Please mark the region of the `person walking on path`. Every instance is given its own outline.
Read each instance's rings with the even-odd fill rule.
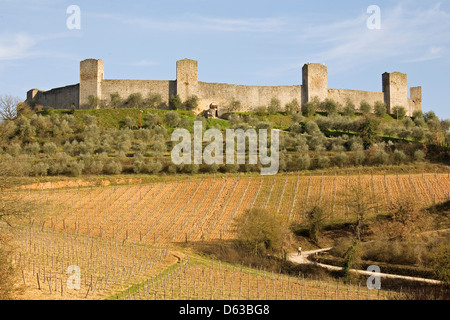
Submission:
[[[299,246],[298,251],[298,255],[301,256],[301,250],[302,250],[301,246]]]

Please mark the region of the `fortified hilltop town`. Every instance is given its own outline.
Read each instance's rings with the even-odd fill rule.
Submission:
[[[134,93],[141,93],[145,98],[149,93],[160,94],[164,103],[168,105],[170,97],[178,94],[182,101],[186,101],[190,96],[197,96],[199,100],[197,113],[208,110],[212,104],[218,108],[216,116],[220,116],[224,111],[226,106],[234,99],[240,101],[242,105],[242,111],[248,111],[260,106],[267,106],[273,98],[278,98],[283,106],[295,99],[300,102],[302,106],[316,97],[321,101],[331,99],[344,106],[349,100],[357,107],[363,100],[373,106],[377,101],[385,102],[388,113],[396,106],[404,107],[410,117],[417,110],[422,110],[422,96],[421,87],[411,87],[409,99],[407,85],[407,75],[399,72],[387,73],[382,74],[382,92],[372,92],[366,91],[328,88],[327,79],[327,67],[321,64],[313,63],[305,64],[302,69],[302,84],[291,86],[252,86],[202,82],[198,80],[198,61],[187,59],[177,61],[176,70],[176,80],[120,80],[104,78],[104,62],[100,59],[88,59],[80,62],[80,83],[44,91],[33,89],[27,92],[27,101],[57,109],[82,108],[88,108],[88,100],[91,95],[108,104],[111,94],[117,93],[125,98]]]

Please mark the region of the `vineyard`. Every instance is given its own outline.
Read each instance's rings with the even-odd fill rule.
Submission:
[[[210,264],[183,259],[180,263],[157,276],[134,285],[127,290],[111,297],[111,299],[130,300],[380,300],[396,298],[400,298],[401,294],[385,290],[370,291],[365,285],[349,283],[345,284],[337,281],[314,279],[301,274],[296,277],[273,273],[256,268],[248,268],[231,266],[217,261]]]
[[[406,201],[414,202],[419,207],[435,204],[450,199],[450,178],[448,174],[437,173],[433,174],[355,175],[284,175],[267,177],[255,176],[230,176],[223,178],[203,178],[146,184],[135,184],[95,187],[35,189],[25,189],[10,191],[5,194],[8,198],[38,204],[35,215],[30,220],[30,224],[37,225],[43,229],[75,235],[81,235],[130,243],[157,245],[195,241],[228,240],[235,238],[237,229],[233,222],[251,208],[264,208],[279,215],[295,225],[305,222],[307,211],[317,204],[327,208],[327,220],[350,220],[354,218],[351,206],[355,199],[355,195],[359,189],[370,204],[370,214],[383,213],[391,206]]]
[[[182,253],[171,251],[177,243],[206,241],[231,240],[235,238],[238,230],[234,222],[252,208],[263,208],[284,218],[292,224],[304,224],[308,211],[316,205],[324,206],[327,220],[349,221],[355,218],[351,205],[359,190],[371,204],[369,214],[384,213],[392,206],[407,200],[421,207],[449,200],[450,174],[437,173],[374,175],[369,174],[353,175],[348,174],[255,176],[241,175],[182,179],[142,184],[139,180],[134,183],[108,186],[84,186],[36,185],[6,190],[0,194],[5,200],[29,204],[31,214],[14,228],[0,224],[0,232],[11,237],[15,251],[12,261],[20,272],[19,278],[25,287],[30,298],[59,299],[167,299],[233,299],[269,300],[276,299],[290,300],[305,299],[388,299],[398,297],[398,293],[380,290],[373,292],[360,284],[345,284],[334,281],[325,282],[300,275],[292,276],[270,273],[257,267],[244,268],[209,260],[197,261]],[[73,266],[79,267],[81,280],[79,290],[67,290]]]
[[[177,262],[177,258],[169,254],[168,248],[152,248],[141,246],[129,245],[112,241],[105,241],[83,236],[77,236],[40,230],[34,227],[23,229],[1,227],[0,232],[7,234],[14,240],[13,244],[16,250],[12,260],[13,265],[20,271],[21,282],[30,289],[29,294],[37,291],[40,295],[46,295],[45,299],[97,299],[127,287],[129,283],[160,273],[166,267]],[[69,278],[73,273],[71,266],[79,267],[81,282],[76,290],[67,290],[67,285]]]

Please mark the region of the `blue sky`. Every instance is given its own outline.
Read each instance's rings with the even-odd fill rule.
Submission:
[[[215,1],[211,0],[153,1],[126,1],[0,0],[0,94],[9,94],[25,98],[26,91],[32,88],[45,90],[79,82],[79,61],[88,58],[102,58],[105,63],[105,79],[139,79],[172,80],[176,79],[176,60],[187,58],[199,60],[199,81],[255,85],[301,85],[301,68],[304,63],[314,62],[327,64],[329,88],[381,91],[381,73],[399,71],[408,74],[408,86],[422,86],[424,111],[433,110],[442,118],[450,118],[450,44],[450,1],[383,0],[359,1],[298,1],[290,0],[268,1]],[[78,5],[81,11],[81,30],[69,30],[65,23],[69,16],[66,12],[68,5]],[[381,30],[367,29],[367,9],[372,4],[381,8]]]

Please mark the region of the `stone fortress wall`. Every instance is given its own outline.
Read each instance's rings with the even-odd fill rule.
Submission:
[[[108,103],[112,93],[119,93],[122,98],[126,98],[133,93],[140,93],[145,97],[150,93],[157,93],[161,95],[164,103],[168,104],[169,98],[173,95],[178,94],[182,101],[186,101],[190,96],[195,95],[199,98],[198,112],[208,109],[211,104],[217,105],[221,111],[234,99],[241,101],[243,111],[249,111],[260,106],[267,106],[273,97],[279,99],[282,106],[296,98],[303,105],[316,97],[321,101],[331,99],[343,105],[350,101],[358,108],[363,99],[373,106],[378,101],[385,102],[389,112],[396,106],[401,106],[405,108],[408,115],[412,115],[415,110],[422,110],[422,96],[421,87],[412,87],[408,99],[407,80],[407,75],[398,72],[382,74],[382,92],[372,92],[356,90],[336,89],[328,89],[327,78],[327,66],[315,63],[305,64],[302,69],[302,84],[291,86],[251,86],[220,83],[210,83],[198,81],[198,61],[187,59],[177,61],[176,80],[120,80],[104,79],[104,62],[100,59],[88,59],[80,62],[80,84],[44,91],[33,89],[27,92],[27,101],[59,109],[68,109],[73,105],[77,108],[87,107],[89,96],[93,95]]]

